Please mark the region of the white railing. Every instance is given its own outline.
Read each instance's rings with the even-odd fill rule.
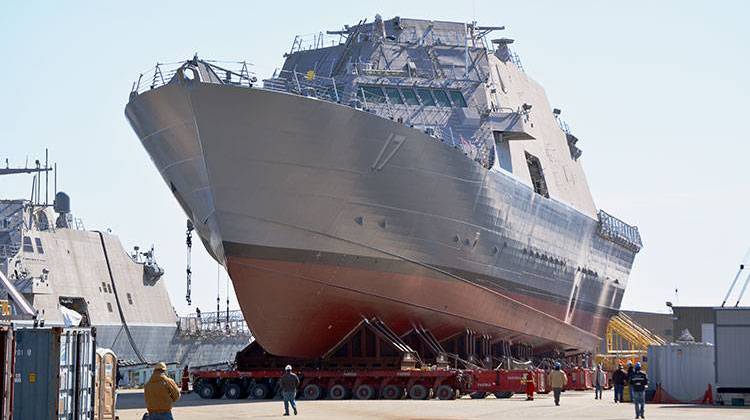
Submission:
[[[197,313],[193,313],[179,317],[179,330],[181,334],[194,336],[205,335],[229,336],[244,335],[251,336],[251,333],[244,319],[242,312],[238,310],[229,310],[231,311]]]
[[[257,80],[255,73],[249,70],[252,64],[245,61],[232,61],[200,60],[196,58],[186,61],[166,63],[158,63],[152,68],[140,74],[137,80],[133,82],[130,95],[135,95],[169,84],[181,71],[186,78],[195,77],[204,82],[214,82],[245,87],[252,87]]]

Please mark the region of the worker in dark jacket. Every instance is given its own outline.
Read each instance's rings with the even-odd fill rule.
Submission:
[[[627,375],[623,368],[622,364],[618,364],[618,368],[613,372],[612,379],[614,387],[614,399],[615,403],[619,403],[623,402],[623,393],[625,384],[627,379]]]
[[[630,402],[633,402],[633,389],[631,385],[630,386],[630,381],[634,373],[634,369],[632,361],[628,361],[626,375],[627,383],[629,386],[629,390]]]
[[[292,367],[288,364],[285,368],[285,372],[279,380],[280,388],[284,403],[285,412],[284,416],[289,416],[289,405],[291,405],[295,416],[298,413],[295,400],[297,389],[300,383],[298,376],[292,372]]]
[[[648,378],[645,372],[642,371],[640,361],[635,366],[634,372],[630,380],[630,386],[632,390],[634,399],[633,400],[635,407],[635,419],[639,418],[644,419],[645,401],[645,392],[648,386]]]

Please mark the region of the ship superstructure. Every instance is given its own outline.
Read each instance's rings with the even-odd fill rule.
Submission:
[[[62,192],[55,193],[53,206],[40,197],[41,176],[34,178],[34,195],[29,199],[0,199],[0,270],[36,311],[35,319],[22,322],[48,326],[95,326],[98,346],[113,349],[123,363],[135,365],[159,361],[196,365],[212,365],[232,360],[234,352],[245,346],[251,338],[247,330],[242,334],[200,334],[201,325],[189,325],[174,312],[163,278],[164,271],[156,262],[154,249],[126,251],[117,236],[105,231],[86,230],[81,220],[72,216],[69,196]],[[22,169],[0,168],[0,175],[27,172],[41,174],[45,168]]]
[[[193,58],[169,70],[160,66],[134,84],[125,115],[211,254],[227,267],[245,317],[260,344],[272,354],[316,358],[340,339],[364,317],[379,317],[401,335],[417,327],[428,329],[441,341],[470,330],[497,342],[525,343],[539,350],[595,348],[610,316],[618,310],[634,258],[642,246],[638,229],[595,208],[581,164],[578,141],[548,103],[543,89],[525,73],[507,38],[488,39],[490,34],[502,28],[463,23],[377,17],[374,21],[315,36],[311,46],[297,36],[282,68],[260,85],[244,63],[232,71],[226,64]]]

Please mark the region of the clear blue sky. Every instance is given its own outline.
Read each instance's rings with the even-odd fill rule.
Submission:
[[[380,13],[385,18],[395,16],[478,22],[484,25],[505,25],[528,74],[545,86],[552,105],[560,108],[580,140],[584,165],[597,206],[639,226],[646,246],[637,258],[623,304],[624,308],[663,311],[665,300],[673,300],[676,286],[681,304],[718,305],[750,243],[747,161],[750,157],[747,111],[750,27],[750,2],[629,1],[625,2],[498,1],[262,2],[183,2],[146,1],[108,2],[46,2],[4,1],[0,6],[0,56],[5,60],[0,71],[0,159],[17,163],[43,156],[45,146],[59,165],[59,187],[71,194],[73,210],[90,228],[114,230],[127,246],[155,244],[175,307],[184,313],[185,218],[125,120],[123,111],[133,80],[157,61],[175,61],[191,57],[196,52],[209,59],[245,59],[256,64],[258,75],[266,77],[280,64],[295,35],[334,29]],[[194,300],[204,311],[216,306],[216,265],[198,243],[194,255]],[[29,177],[0,178],[0,196],[28,197],[31,181]]]

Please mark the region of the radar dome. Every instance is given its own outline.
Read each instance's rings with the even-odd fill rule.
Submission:
[[[70,197],[66,193],[62,192],[58,192],[55,196],[54,203],[54,211],[60,214],[65,214],[70,213]]]

